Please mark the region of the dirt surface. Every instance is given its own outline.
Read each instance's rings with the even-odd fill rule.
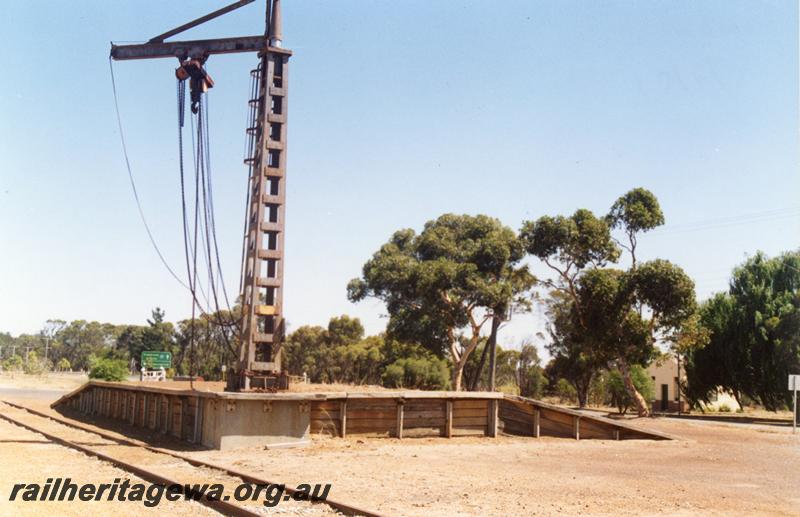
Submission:
[[[77,388],[89,380],[87,375],[78,373],[51,373],[40,376],[34,376],[21,373],[15,373],[1,372],[0,377],[0,389],[60,390],[66,392]],[[388,389],[381,386],[371,385],[327,384],[297,382],[290,384],[289,392],[296,392],[300,393],[311,392],[385,392],[398,391]],[[187,381],[156,381],[143,383],[139,381],[124,381],[120,383],[136,386],[143,385],[169,389],[184,390],[191,389],[191,383]],[[213,392],[224,392],[225,382],[219,381],[196,381],[192,384],[195,390]]]
[[[8,501],[14,483],[35,483],[43,485],[48,478],[58,477],[69,478],[76,484],[97,483],[113,483],[115,479],[129,479],[131,483],[144,483],[145,481],[103,461],[87,456],[82,453],[50,442],[43,436],[0,420],[0,516],[27,516],[58,515],[84,517],[91,514],[98,515],[137,516],[143,513],[155,514],[160,511],[174,516],[219,515],[194,502],[162,502],[156,509],[147,509],[137,502],[98,501],[82,502],[32,502],[16,501]]]
[[[234,465],[241,469],[266,471],[288,481],[308,479],[333,483],[333,494],[345,500],[356,500],[363,506],[394,515],[549,515],[560,514],[609,515],[796,515],[800,504],[800,473],[800,435],[792,436],[788,432],[655,419],[635,425],[681,436],[683,441],[611,441],[544,438],[452,439],[381,440],[357,439],[317,441],[310,449],[261,452],[199,452],[197,456]]]
[[[791,429],[754,425],[741,425],[656,418],[630,420],[632,425],[682,437],[675,441],[630,440],[622,441],[517,438],[393,439],[317,439],[306,449],[219,451],[189,451],[184,453],[288,484],[307,483],[333,483],[330,497],[390,515],[434,516],[465,515],[797,515],[800,504],[800,471],[800,435],[791,435]],[[10,480],[26,477],[6,474],[6,461],[0,461],[0,500]],[[8,458],[19,445],[0,441],[0,460]],[[46,464],[31,466],[29,478],[41,477]],[[19,402],[40,408],[47,407],[43,400],[26,399]],[[149,514],[149,510],[136,506],[138,513]],[[56,464],[68,464],[71,454]]]
[[[334,392],[385,392],[398,391],[388,389],[381,386],[367,385],[329,384],[305,383],[292,383],[287,391],[281,391],[281,393]],[[124,382],[120,383],[137,386],[145,385],[160,388],[183,390],[187,390],[191,389],[189,381],[180,381],[166,380],[168,381],[146,382],[148,383],[134,382]],[[224,391],[225,383],[221,381],[194,381],[194,390],[210,392],[220,392]],[[405,392],[417,390],[401,390]]]
[[[80,386],[88,381],[88,376],[80,373],[51,373],[39,376],[29,375],[18,373],[0,372],[0,388],[11,389],[22,389],[55,390],[70,391]]]
[[[340,514],[326,505],[291,500],[286,493],[276,506],[264,504],[268,499],[267,495],[239,502],[233,499],[236,489],[243,481],[220,470],[194,466],[181,459],[129,444],[122,444],[114,440],[55,422],[16,408],[0,403],[0,413],[18,421],[59,437],[90,448],[118,460],[147,470],[181,485],[219,484],[224,486],[224,497],[237,506],[243,506],[256,513],[265,515],[284,514],[318,517],[334,516]],[[48,444],[48,438],[0,419],[0,434],[6,428],[8,434],[14,436],[8,443],[28,443],[28,439],[15,437],[21,434],[32,435],[37,444],[47,444],[53,448],[52,454],[39,455],[46,463],[35,466],[41,470],[31,479],[19,479],[19,473],[9,469],[0,474],[0,485],[10,491],[15,483],[35,483],[44,484],[47,478],[70,477],[76,484],[95,483],[113,483],[116,478],[131,478],[131,483],[144,482],[122,472],[112,474],[93,465],[97,461],[65,446]],[[88,509],[83,501],[54,503],[51,509],[40,506],[48,503],[36,503],[19,500],[8,502],[8,496],[0,492],[0,499],[8,503],[10,515],[15,514],[17,509],[32,511],[31,515],[46,515],[55,510],[60,516],[62,506],[71,509],[84,506],[83,511]],[[149,510],[140,502],[121,502],[102,500],[91,504],[109,505],[103,514],[117,514],[115,505],[125,506],[126,509],[137,505],[136,514]],[[179,515],[192,513],[217,514],[203,506],[201,511],[189,507],[200,507],[199,503],[183,502]],[[171,510],[166,503],[180,506],[179,502],[170,502],[162,499],[161,503],[153,509],[162,514]],[[0,442],[0,459],[6,454],[14,454]],[[26,407],[40,406],[40,402],[27,402]],[[75,466],[86,464],[86,471],[75,470]],[[0,506],[0,516],[5,514]],[[93,473],[87,479],[87,471]],[[106,476],[101,478],[98,471]]]

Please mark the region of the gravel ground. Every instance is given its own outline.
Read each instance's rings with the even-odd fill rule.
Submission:
[[[432,516],[457,515],[796,515],[800,514],[800,434],[792,435],[790,429],[755,425],[742,426],[657,418],[630,420],[633,425],[682,437],[674,441],[615,441],[501,437],[496,439],[476,438],[369,439],[365,438],[317,439],[306,449],[219,451],[195,451],[187,454],[290,484],[305,483],[333,483],[330,497],[390,515]],[[22,444],[5,441],[6,428],[0,428],[0,500],[11,479],[39,479],[49,463],[25,464],[28,475],[8,475],[7,460]],[[58,465],[70,465],[77,453],[53,450]],[[46,407],[42,400],[19,400],[39,408]],[[97,462],[78,454],[82,461]],[[137,513],[149,513],[136,506]]]
[[[216,462],[233,464],[244,470],[261,470],[291,482],[299,479],[333,483],[332,496],[392,515],[558,515],[798,515],[800,504],[800,472],[800,436],[768,429],[736,428],[729,425],[697,424],[664,419],[649,419],[635,424],[683,437],[676,441],[621,441],[511,438],[485,439],[357,439],[316,441],[310,449],[261,452],[226,452],[212,451],[192,453]]]
[[[71,478],[75,484],[96,483],[113,483],[115,479],[129,479],[131,483],[145,483],[145,481],[107,463],[72,449],[51,443],[42,436],[2,420],[0,424],[0,516],[66,516],[109,515],[134,517],[143,514],[155,515],[161,513],[177,516],[214,515],[218,514],[194,502],[174,502],[164,501],[156,508],[145,508],[138,502],[95,501],[85,502],[26,502],[18,500],[11,502],[8,498],[15,483],[35,483],[43,485],[48,478],[56,477]]]
[[[164,499],[154,508],[145,508],[141,502],[94,501],[90,502],[23,502],[20,495],[14,502],[8,500],[14,483],[36,483],[43,485],[49,477],[70,477],[75,484],[96,483],[113,483],[115,479],[131,479],[131,484],[144,481],[104,462],[67,447],[51,443],[43,436],[0,419],[0,436],[9,438],[0,440],[0,515],[81,515],[96,508],[104,515],[174,514],[179,515],[216,515],[217,513],[195,502],[169,502]],[[123,445],[97,435],[63,425],[0,403],[0,413],[57,436],[85,446],[114,458],[146,469],[182,484],[223,484],[225,497],[230,497],[230,503],[247,506],[251,510],[264,515],[295,515],[313,517],[340,515],[325,505],[288,500],[288,494],[274,507],[265,506],[266,496],[237,504],[232,496],[242,480],[214,469],[194,467],[183,460],[135,446]],[[17,468],[21,449],[34,449],[23,457],[34,456],[36,461],[25,462],[23,468]],[[19,400],[27,406],[41,408],[41,402],[34,400]]]

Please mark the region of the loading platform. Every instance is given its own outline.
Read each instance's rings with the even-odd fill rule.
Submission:
[[[161,387],[150,384],[117,383],[93,380],[55,401],[51,406],[66,416],[92,415],[170,436],[185,442],[219,450],[252,447],[274,448],[305,445],[315,436],[346,437],[352,435],[368,435],[401,438],[424,436],[496,436],[500,434],[535,437],[548,436],[577,439],[604,439],[609,440],[642,439],[661,440],[673,438],[665,434],[642,430],[625,422],[588,414],[541,401],[493,392],[405,391],[351,392],[243,393],[192,390]]]

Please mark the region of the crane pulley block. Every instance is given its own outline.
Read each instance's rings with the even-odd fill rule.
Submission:
[[[197,113],[201,95],[214,86],[214,81],[204,68],[202,61],[195,59],[187,59],[181,63],[175,72],[176,77],[181,81],[189,80],[191,99],[191,108],[193,113]]]

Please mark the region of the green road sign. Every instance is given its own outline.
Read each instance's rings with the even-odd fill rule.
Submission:
[[[141,363],[144,368],[157,369],[162,367],[166,369],[171,368],[172,362],[172,356],[171,352],[161,351],[143,351],[141,355]]]

